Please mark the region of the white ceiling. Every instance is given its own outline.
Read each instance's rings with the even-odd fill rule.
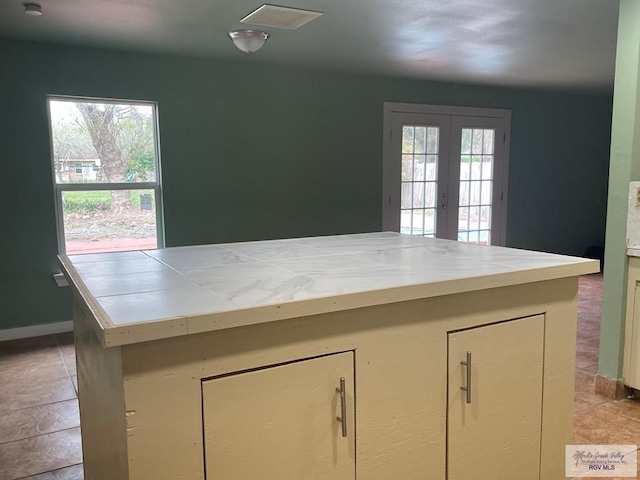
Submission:
[[[384,75],[513,86],[612,89],[619,0],[277,0],[275,4],[325,12],[322,16],[297,30],[265,29],[272,35],[264,49],[247,55],[235,48],[225,34],[230,30],[250,27],[238,21],[263,3],[259,0],[39,0],[45,14],[41,17],[26,16],[20,0],[1,0],[0,5],[0,36],[79,45],[182,54],[258,62],[275,62]]]

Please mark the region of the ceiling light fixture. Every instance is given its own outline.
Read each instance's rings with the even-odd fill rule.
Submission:
[[[25,14],[32,16],[42,16],[43,14],[42,8],[40,4],[34,3],[23,3]]]
[[[228,33],[228,35],[236,46],[237,48],[246,53],[252,53],[262,48],[266,42],[270,35],[266,32],[255,30],[236,30]]]

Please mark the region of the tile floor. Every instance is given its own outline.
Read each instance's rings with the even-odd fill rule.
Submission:
[[[28,479],[35,480],[83,480],[76,378],[75,353],[72,334],[68,333],[0,343],[0,480]]]
[[[30,479],[35,480],[83,480],[78,409],[77,405],[75,356],[71,333],[0,343],[0,480]],[[602,275],[592,275],[580,278],[576,367],[576,384],[574,424],[574,443],[579,444],[640,444],[640,402],[632,400],[612,401],[594,393],[594,378],[597,367]]]

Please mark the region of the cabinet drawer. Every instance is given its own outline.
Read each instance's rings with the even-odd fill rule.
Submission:
[[[244,480],[355,479],[354,372],[354,352],[346,352],[202,381],[202,389],[206,479]],[[341,378],[344,378],[345,396],[339,393]],[[337,416],[346,422],[345,432]],[[341,407],[344,398],[346,409]]]

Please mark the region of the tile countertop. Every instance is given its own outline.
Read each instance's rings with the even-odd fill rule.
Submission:
[[[63,271],[77,294],[81,295],[97,321],[97,329],[104,346],[108,347],[349,309],[594,273],[598,271],[598,262],[593,260],[499,247],[491,247],[385,232],[376,233],[169,248],[155,250],[60,256]]]

